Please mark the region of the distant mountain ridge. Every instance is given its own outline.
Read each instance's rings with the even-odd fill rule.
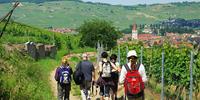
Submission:
[[[112,5],[100,3],[85,2],[78,0],[29,0],[32,2],[24,2],[22,3],[22,7],[17,8],[12,17],[13,20],[23,23],[35,26],[45,28],[45,27],[74,28],[72,29],[79,27],[85,20],[94,19],[102,19],[107,20],[113,22],[113,24],[121,30],[125,29],[127,28],[134,23],[139,24],[152,24],[160,22],[166,20],[170,18],[179,18],[187,20],[196,19],[200,19],[200,2],[190,2],[176,3],[164,4],[142,5],[130,6]],[[0,3],[0,18],[8,12],[11,7],[10,3]],[[30,1],[28,0],[18,0],[21,1]],[[8,1],[6,0],[1,0],[1,2],[6,1]],[[45,2],[47,1],[53,1],[51,2]]]

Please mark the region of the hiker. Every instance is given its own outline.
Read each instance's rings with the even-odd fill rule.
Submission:
[[[112,96],[112,100],[117,100],[117,95],[118,85],[119,75],[119,71],[121,69],[119,63],[118,61],[117,63],[117,55],[116,54],[112,54],[110,57],[111,64],[112,63],[113,63],[117,69],[119,69],[119,70],[118,70],[112,69],[111,76],[114,83],[114,86],[111,87],[112,89],[113,94],[112,94],[111,98]]]
[[[110,95],[110,90],[113,85],[114,87],[114,83],[112,79],[111,74],[112,69],[118,70],[115,66],[114,64],[109,61],[108,62],[108,58],[107,60],[108,56],[107,52],[104,52],[101,54],[102,60],[103,61],[99,62],[99,75],[100,75],[97,81],[97,85],[101,86],[100,87],[100,92],[101,100],[104,100],[104,98],[107,100],[109,99]]]
[[[89,57],[88,54],[84,53],[82,55],[82,61],[77,64],[76,69],[79,68],[81,69],[81,73],[82,72],[84,76],[84,80],[83,81],[80,85],[81,94],[82,100],[88,100],[92,99],[90,97],[90,89],[92,84],[92,80],[94,80],[95,76],[94,72],[94,68],[93,64],[89,61]]]
[[[139,64],[137,61],[137,57],[138,58],[137,54],[135,50],[130,50],[132,51],[129,51],[127,55],[128,63],[123,66],[121,71],[119,79],[119,83],[124,84],[125,92],[125,99],[128,98],[128,100],[144,100],[144,83],[147,82],[147,78],[144,66],[143,64]],[[141,85],[136,85],[139,84]]]
[[[66,57],[63,57],[62,60],[61,65],[58,67],[57,68],[55,74],[55,76],[54,77],[57,82],[57,85],[58,97],[57,96],[58,100],[69,100],[70,93],[71,87],[71,76],[73,73],[72,69],[69,65],[69,63]]]

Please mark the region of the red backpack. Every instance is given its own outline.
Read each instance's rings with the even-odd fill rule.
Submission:
[[[138,64],[136,69],[130,70],[130,69],[126,63],[125,67],[127,71],[127,74],[126,75],[124,84],[126,96],[127,94],[134,95],[138,94],[144,90],[145,86],[144,85],[144,81],[143,83],[142,78],[138,70],[139,70],[140,64]]]

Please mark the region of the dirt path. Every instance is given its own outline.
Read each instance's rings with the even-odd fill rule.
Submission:
[[[145,100],[160,100],[160,98],[159,94],[155,94],[147,87],[145,90]],[[54,96],[57,97],[57,83],[54,79],[54,75],[56,70],[56,67],[50,74],[50,78],[49,76],[50,82]],[[97,91],[97,94],[96,91],[97,90],[99,89],[96,89],[95,85],[93,88],[94,88],[93,91],[94,89],[94,94],[91,99],[94,100],[99,100],[100,96],[99,95],[99,91]],[[120,85],[118,89],[118,97],[122,97],[124,92],[123,89],[123,85]],[[81,54],[69,54],[65,56],[70,59],[72,57],[81,57]],[[73,96],[71,92],[70,95],[70,100],[80,100],[82,99],[78,96]],[[88,53],[90,57],[95,57],[96,55],[96,53],[94,52],[88,52],[87,55]],[[94,63],[93,63],[95,67],[96,65],[95,61]],[[98,75],[95,75],[96,77],[97,80]]]

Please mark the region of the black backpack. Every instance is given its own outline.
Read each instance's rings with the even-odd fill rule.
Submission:
[[[81,61],[78,65],[78,67],[73,74],[73,79],[76,85],[78,85],[82,84],[82,83],[84,80],[84,75],[82,71],[81,70],[81,66],[82,62]]]

